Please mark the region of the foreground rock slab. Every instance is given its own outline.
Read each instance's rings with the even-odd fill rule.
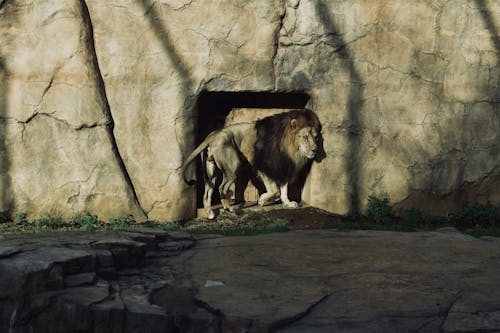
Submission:
[[[327,230],[301,231],[245,237],[194,236],[182,233],[169,233],[153,229],[139,229],[121,232],[99,233],[66,233],[10,237],[0,243],[0,332],[321,332],[500,332],[500,239],[486,237],[478,239],[467,236],[453,229],[443,229],[435,232],[407,233],[366,231],[344,232]]]

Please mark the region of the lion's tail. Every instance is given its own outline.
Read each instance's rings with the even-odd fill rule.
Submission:
[[[209,134],[201,144],[189,155],[181,168],[182,174],[183,174],[183,178],[186,183],[187,184],[191,186],[195,184],[197,180],[188,180],[186,176],[186,170],[187,168],[195,158],[205,150],[210,144],[215,139],[216,135],[219,131],[214,131]]]

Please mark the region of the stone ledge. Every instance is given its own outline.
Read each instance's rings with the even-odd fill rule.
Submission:
[[[112,331],[169,332],[173,331],[226,332],[238,331],[255,332],[317,332],[341,330],[345,332],[408,332],[420,329],[426,332],[492,331],[500,329],[500,294],[497,285],[500,268],[500,242],[467,237],[453,229],[430,232],[402,233],[395,232],[312,230],[244,237],[207,237],[145,229],[122,232],[90,233],[66,233],[16,236],[5,239],[0,246],[0,331],[22,332],[32,330],[39,332]]]

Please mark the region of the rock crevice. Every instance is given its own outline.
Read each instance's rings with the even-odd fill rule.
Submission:
[[[114,129],[115,125],[106,92],[105,84],[101,72],[95,47],[94,36],[94,30],[90,13],[85,0],[79,0],[82,10],[83,17],[87,30],[87,44],[89,49],[88,52],[91,57],[92,64],[93,64],[98,91],[102,104],[104,113],[107,118],[107,125],[106,127],[111,145],[111,148],[116,158],[118,164],[126,183],[127,184],[135,202],[142,212],[145,218],[147,216],[140,202],[133,182],[127,169],[127,167],[121,154],[115,136]],[[83,127],[87,129],[91,127]]]

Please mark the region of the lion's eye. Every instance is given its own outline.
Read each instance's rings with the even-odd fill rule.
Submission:
[[[304,139],[307,143],[309,140],[309,135],[305,135],[304,138]]]

